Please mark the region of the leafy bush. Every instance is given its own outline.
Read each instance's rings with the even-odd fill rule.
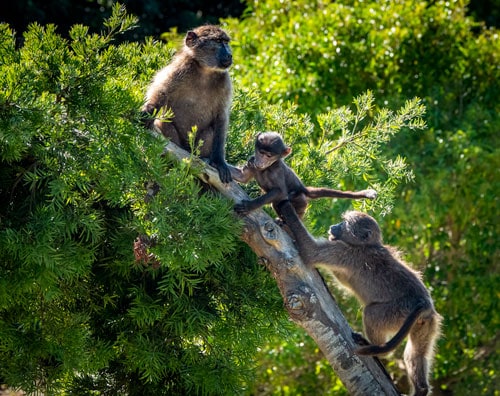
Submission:
[[[1,181],[0,238],[1,255],[0,276],[0,382],[28,392],[94,394],[216,394],[237,392],[251,376],[252,352],[269,331],[274,334],[284,319],[281,300],[273,283],[239,239],[240,226],[231,214],[231,204],[217,197],[199,194],[200,186],[190,174],[190,163],[175,165],[162,158],[164,140],[149,135],[137,119],[145,88],[153,72],[167,62],[172,52],[159,43],[111,45],[114,38],[137,23],[117,5],[102,35],[89,34],[84,26],[73,26],[68,42],[55,33],[55,27],[32,24],[24,36],[24,45],[17,50],[14,35],[6,25],[0,25],[0,175]],[[159,243],[153,250],[161,266],[134,261],[133,240],[140,234],[154,236]],[[146,204],[144,183],[153,180],[162,186],[152,203]]]

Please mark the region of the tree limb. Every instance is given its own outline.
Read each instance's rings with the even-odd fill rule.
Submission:
[[[285,306],[292,320],[304,329],[315,341],[351,395],[399,395],[390,378],[378,360],[371,357],[359,356],[354,353],[355,344],[352,338],[352,331],[317,270],[306,267],[296,249],[290,236],[279,227],[271,217],[261,210],[255,210],[243,218],[245,223],[242,238],[265,264],[275,279],[284,300]],[[224,185],[218,177],[218,172],[198,158],[193,158],[191,154],[172,143],[168,143],[165,148],[165,154],[173,157],[180,161],[192,159],[196,163],[196,174],[204,183],[208,183],[226,197],[236,202],[249,197],[235,181]]]

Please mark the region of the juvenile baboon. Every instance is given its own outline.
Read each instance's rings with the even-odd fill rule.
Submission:
[[[292,152],[291,147],[286,146],[281,136],[274,132],[258,133],[255,143],[255,153],[242,168],[230,167],[233,179],[241,183],[246,183],[254,178],[265,193],[254,200],[244,200],[234,206],[236,213],[244,214],[270,203],[279,215],[276,204],[287,199],[291,201],[299,217],[303,217],[308,204],[308,200],[325,197],[338,198],[350,198],[354,199],[367,198],[374,199],[377,195],[375,190],[364,190],[356,192],[334,190],[329,188],[306,187],[292,169],[282,160]]]
[[[225,145],[232,91],[228,69],[232,63],[232,54],[229,44],[230,38],[221,28],[210,25],[206,25],[187,32],[183,46],[174,57],[171,63],[157,73],[147,91],[145,103],[142,110],[150,115],[146,122],[150,128],[153,124],[168,138],[174,143],[189,151],[188,135],[195,126],[197,130],[195,141],[196,147],[200,140],[203,142],[199,156],[207,158],[218,170],[221,181],[226,183],[231,181],[231,175],[225,160]],[[168,110],[172,110],[173,118],[167,122],[161,119]],[[152,120],[151,115],[158,116]]]
[[[279,204],[279,209],[285,222],[294,235],[300,254],[306,265],[311,266],[322,267],[332,272],[339,282],[351,290],[364,307],[363,314],[364,334],[373,345],[361,346],[355,352],[361,355],[378,355],[387,353],[395,349],[408,334],[408,340],[404,353],[404,359],[414,395],[423,396],[429,393],[430,387],[428,378],[433,359],[435,344],[440,334],[441,316],[436,312],[429,292],[423,284],[420,274],[403,263],[394,249],[382,243],[381,231],[376,221],[368,215],[360,212],[351,211],[344,214],[344,221],[329,228],[329,240],[315,240],[303,225],[290,203],[285,201]],[[393,338],[387,341],[394,334]]]

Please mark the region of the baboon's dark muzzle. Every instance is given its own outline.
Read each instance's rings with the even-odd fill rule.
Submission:
[[[221,58],[220,65],[225,68],[231,66],[232,62],[232,55],[230,54],[228,55],[222,59]]]

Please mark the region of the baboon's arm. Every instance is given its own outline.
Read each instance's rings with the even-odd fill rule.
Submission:
[[[289,227],[293,233],[300,252],[305,252],[307,253],[310,248],[317,246],[317,242],[313,237],[308,231],[303,224],[296,213],[294,208],[290,201],[286,200],[279,203],[278,205],[279,211],[284,221]]]
[[[270,190],[264,194],[252,200],[244,200],[234,206],[234,208],[237,213],[244,214],[257,209],[267,204],[275,202],[279,202],[287,198],[286,192],[285,192],[280,188],[275,188]]]
[[[214,132],[212,152],[210,157],[212,161],[216,163],[220,163],[224,162],[225,155],[224,148],[227,126],[227,122],[223,116],[218,115],[214,121],[213,126],[214,124]]]
[[[290,201],[283,201],[278,205],[281,216],[292,232],[300,254],[305,262],[310,266],[317,265],[322,265],[326,266],[333,271],[344,271],[343,261],[344,262],[345,245],[340,242],[332,242],[325,240],[320,240],[316,239],[309,233],[296,213],[294,208]]]
[[[225,160],[225,147],[227,124],[227,118],[220,114],[219,114],[214,121],[214,131],[212,151],[210,155],[210,161],[217,169],[219,173],[220,178],[223,183],[229,183],[232,179],[231,172]]]

